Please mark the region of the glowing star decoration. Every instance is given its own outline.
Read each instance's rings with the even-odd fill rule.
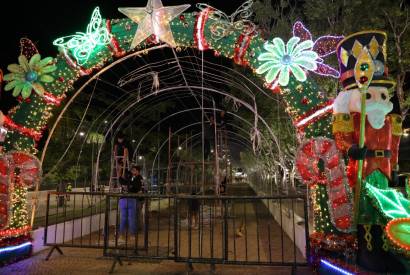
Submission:
[[[71,52],[77,61],[79,65],[84,65],[87,61],[96,47],[99,46],[103,46],[109,44],[111,40],[111,36],[105,26],[104,21],[101,16],[100,12],[99,7],[96,7],[92,14],[91,20],[87,27],[86,33],[80,32],[76,32],[76,34],[64,37],[59,38],[53,41],[54,45]]]
[[[376,205],[382,212],[386,217],[390,219],[405,218],[410,217],[410,201],[404,197],[402,193],[398,192],[393,189],[380,189],[375,187],[370,184],[366,184],[367,192],[370,198],[374,201]]]
[[[345,36],[339,36],[325,35],[327,36],[322,36],[316,39],[312,48],[313,51],[317,53],[320,59],[317,63],[317,68],[314,72],[320,75],[326,76],[330,76],[336,78],[340,78],[340,73],[335,69],[323,63],[323,58],[335,53],[337,45]],[[302,41],[309,40],[313,40],[312,36],[308,29],[304,26],[302,22],[298,21],[293,25],[293,36],[299,37]]]
[[[40,54],[36,54],[31,57],[29,62],[25,55],[20,55],[18,59],[19,64],[11,64],[6,68],[11,72],[4,76],[4,81],[5,80],[10,82],[5,86],[5,91],[13,90],[13,96],[17,97],[21,94],[23,99],[29,98],[33,89],[38,95],[43,96],[45,90],[41,82],[46,83],[50,83],[54,81],[53,77],[48,74],[56,70],[56,66],[52,63],[54,58],[50,57],[42,59],[41,58]]]
[[[300,37],[293,37],[287,42],[286,47],[283,40],[279,38],[273,38],[273,44],[268,42],[264,44],[265,52],[259,55],[258,60],[265,62],[255,71],[259,74],[266,74],[265,78],[267,83],[272,83],[278,76],[278,83],[282,86],[287,86],[289,82],[290,72],[294,75],[297,80],[303,82],[307,79],[305,70],[313,71],[317,69],[317,64],[318,54],[310,49],[313,47],[313,41],[309,40],[306,40],[300,43]]]
[[[177,47],[169,23],[172,20],[191,6],[188,4],[175,6],[163,7],[161,0],[148,0],[147,6],[144,8],[134,8],[130,7],[120,8],[118,10],[125,15],[138,24],[138,28],[131,45],[130,49],[134,48],[154,33],[156,39],[166,43],[172,47]]]

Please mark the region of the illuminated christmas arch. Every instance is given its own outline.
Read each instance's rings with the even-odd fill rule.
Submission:
[[[169,21],[172,38],[178,48],[192,47],[201,50],[214,50],[215,54],[230,58],[236,63],[250,68],[266,81],[265,86],[275,92],[281,92],[288,104],[288,109],[298,129],[306,131],[308,136],[317,135],[324,130],[313,122],[330,111],[330,102],[319,92],[319,88],[309,76],[310,72],[337,77],[339,72],[324,64],[322,58],[334,52],[335,44],[342,38],[338,36],[319,37],[314,43],[310,34],[299,21],[294,25],[293,36],[286,44],[279,38],[274,38],[272,42],[264,40],[257,32],[253,24],[243,18],[224,18],[219,11],[205,5],[198,5],[202,9],[198,12],[181,14]],[[54,58],[49,57],[42,59],[40,55],[35,55],[30,58],[19,56],[19,63],[7,66],[11,74],[5,75],[5,80],[9,81],[4,89],[13,91],[13,95],[20,98],[20,104],[10,111],[9,116],[5,117],[5,126],[8,130],[5,146],[7,150],[18,150],[36,154],[36,142],[40,140],[54,109],[60,105],[73,89],[74,83],[83,76],[92,74],[121,57],[137,51],[148,53],[158,42],[156,35],[151,34],[135,47],[130,47],[138,31],[138,25],[132,19],[103,19],[97,7],[85,32],[78,32],[73,35],[57,39],[53,42],[61,52]],[[22,83],[16,82],[16,78],[23,79]]]
[[[38,152],[36,146],[55,111],[60,105],[65,104],[73,89],[74,83],[83,76],[90,75],[128,55],[138,52],[147,53],[163,42],[178,49],[195,48],[201,51],[212,50],[217,54],[231,59],[237,64],[249,68],[263,79],[265,88],[275,93],[281,93],[287,105],[287,109],[299,133],[308,138],[316,136],[331,137],[330,125],[332,101],[327,99],[310,76],[313,73],[338,78],[338,72],[325,64],[323,59],[334,52],[336,45],[343,37],[337,36],[324,36],[313,40],[312,35],[300,22],[296,22],[293,28],[293,36],[286,44],[280,37],[267,41],[260,36],[254,24],[249,20],[252,1],[246,1],[236,12],[229,16],[222,12],[205,4],[198,4],[198,12],[182,13],[189,5],[170,7],[162,7],[160,0],[149,0],[146,8],[120,8],[120,11],[130,18],[104,19],[97,7],[92,14],[91,21],[83,32],[56,39],[53,44],[59,48],[59,54],[55,57],[42,58],[30,41],[23,45],[23,52],[18,58],[19,63],[8,65],[8,73],[3,78],[8,82],[4,90],[11,91],[21,102],[4,117],[4,127],[8,130],[5,141],[5,152],[16,151],[36,155]],[[27,233],[29,229],[27,220],[12,226],[0,227],[0,236],[6,229],[10,237],[18,237]],[[318,200],[326,200],[326,194],[322,186],[318,186]],[[332,228],[329,224],[329,214],[323,213],[323,227]],[[147,16],[147,10],[153,11],[153,17]]]

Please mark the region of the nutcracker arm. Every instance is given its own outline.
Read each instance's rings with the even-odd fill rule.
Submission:
[[[337,148],[345,154],[347,154],[349,150],[353,144],[354,122],[352,115],[347,113],[338,113],[334,114],[333,113],[332,131],[335,138]]]
[[[353,144],[348,150],[348,154],[349,158],[356,160],[364,160],[366,156],[367,151],[367,147],[365,146],[364,145],[361,149],[358,144]]]

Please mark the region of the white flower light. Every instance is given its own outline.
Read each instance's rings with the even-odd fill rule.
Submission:
[[[266,73],[265,79],[267,83],[271,83],[276,79],[278,79],[278,83],[282,86],[287,86],[289,82],[289,76],[291,72],[299,82],[306,81],[306,74],[305,70],[312,71],[317,70],[317,63],[321,61],[317,53],[311,50],[314,45],[313,40],[306,40],[300,43],[300,37],[293,37],[287,42],[286,47],[283,40],[279,38],[275,38],[272,40],[273,44],[268,42],[264,44],[264,48],[267,52],[260,54],[258,58],[259,61],[264,61],[262,65],[255,71],[259,74],[263,74]]]

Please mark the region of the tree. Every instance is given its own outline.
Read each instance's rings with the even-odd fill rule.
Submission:
[[[388,64],[390,73],[396,80],[397,84],[396,89],[396,93],[400,103],[401,112],[404,117],[410,108],[409,87],[406,88],[406,77],[410,72],[410,23],[409,4],[402,0],[376,0],[372,1],[350,0],[306,0],[303,6],[303,13],[305,17],[305,21],[312,32],[317,34],[334,33],[348,35],[357,31],[377,29],[386,31],[388,36]]]
[[[383,13],[393,37],[395,52],[390,59],[395,66],[396,82],[397,82],[396,91],[401,107],[402,114],[406,115],[410,106],[410,101],[409,90],[405,91],[404,89],[405,85],[406,74],[410,72],[410,26],[409,7],[404,0],[399,1],[394,1],[391,5],[387,5],[382,8]]]
[[[254,3],[253,8],[255,16],[254,17],[254,21],[259,25],[259,30],[264,38],[267,39],[271,38],[272,34],[276,36],[286,38],[290,36],[292,23],[297,20],[300,15],[300,11],[297,4],[298,1],[286,0],[274,1],[273,4],[271,0],[259,0]]]

